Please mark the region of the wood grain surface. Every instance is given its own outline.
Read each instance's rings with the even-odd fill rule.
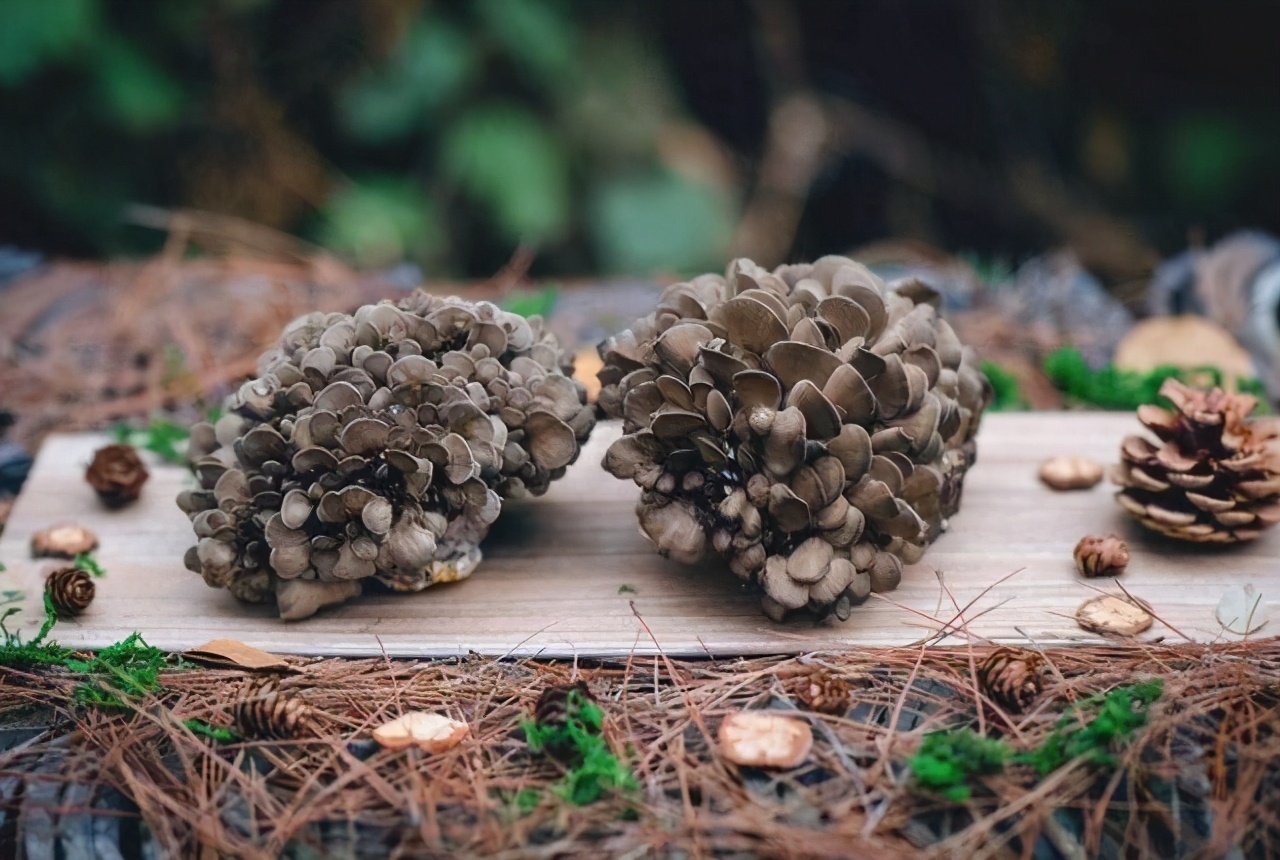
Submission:
[[[102,541],[97,557],[107,571],[91,607],[77,620],[59,622],[53,637],[72,648],[100,648],[138,630],[153,645],[179,651],[214,638],[234,638],[275,653],[341,655],[448,656],[473,651],[488,655],[623,656],[632,653],[748,655],[910,644],[934,637],[938,644],[957,644],[963,635],[934,636],[963,626],[974,639],[1052,644],[1099,640],[1074,624],[1077,605],[1101,591],[1119,592],[1118,584],[1150,604],[1160,619],[1142,639],[1231,639],[1215,619],[1214,609],[1227,587],[1250,582],[1263,592],[1272,621],[1254,635],[1274,635],[1280,622],[1280,528],[1249,546],[1215,549],[1184,546],[1146,535],[1117,508],[1106,483],[1086,492],[1054,493],[1035,476],[1039,461],[1054,454],[1078,453],[1111,463],[1123,436],[1140,428],[1128,414],[1039,413],[988,415],[979,438],[979,460],[967,480],[962,510],[922,562],[907,569],[900,587],[857,608],[847,622],[798,620],[779,625],[763,617],[753,596],[718,561],[687,568],[659,557],[637,531],[633,509],[638,490],[599,469],[602,452],[621,430],[615,423],[602,424],[568,475],[540,499],[507,505],[484,547],[486,559],[471,579],[415,594],[366,596],[302,622],[281,623],[270,606],[244,606],[184,568],[181,559],[194,534],[172,499],[190,478],[183,469],[157,463],[140,502],[120,511],[105,510],[82,479],[84,467],[104,436],[53,436],[46,442],[0,542],[0,590],[22,593],[18,616],[24,636],[33,633],[40,621],[42,576],[54,565],[29,558],[32,532],[65,521],[93,528]],[[1121,580],[1084,580],[1074,570],[1071,552],[1081,535],[1114,532],[1128,539],[1134,557]]]

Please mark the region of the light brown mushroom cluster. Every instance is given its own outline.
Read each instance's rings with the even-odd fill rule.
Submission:
[[[601,345],[601,408],[624,419],[624,435],[607,452],[603,466],[618,478],[634,480],[644,490],[637,509],[641,530],[666,556],[692,564],[710,547],[726,557],[734,574],[761,586],[764,611],[775,620],[801,608],[846,619],[853,606],[898,584],[903,564],[916,561],[958,508],[963,475],[975,457],[974,436],[991,387],[949,325],[938,316],[938,294],[914,280],[887,286],[865,266],[834,256],[769,272],[747,260],[734,260],[724,276],[709,274],[667,288],[655,313]]]
[[[360,308],[354,315],[313,313],[292,322],[277,347],[259,358],[258,374],[229,399],[228,412],[215,423],[193,427],[190,454],[200,488],[183,492],[177,501],[192,522],[199,542],[187,553],[186,564],[211,586],[228,588],[239,599],[258,603],[276,597],[281,617],[295,620],[360,593],[363,583],[373,579],[398,592],[467,577],[481,560],[478,545],[500,512],[502,499],[541,494],[575,459],[595,420],[582,385],[571,378],[571,363],[537,316],[527,319],[489,304],[416,293],[397,304],[386,302]]]

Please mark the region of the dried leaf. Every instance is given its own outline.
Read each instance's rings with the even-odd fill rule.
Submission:
[[[1224,594],[1216,608],[1216,618],[1227,631],[1240,635],[1247,635],[1260,629],[1268,622],[1266,604],[1261,593],[1256,590],[1251,583],[1230,587]]]
[[[182,658],[219,668],[266,669],[289,669],[288,664],[280,657],[253,647],[234,639],[216,639],[183,653]]]

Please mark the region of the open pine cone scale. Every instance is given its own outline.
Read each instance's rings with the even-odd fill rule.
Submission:
[[[1121,463],[1113,470],[1112,480],[1121,487],[1116,501],[1148,528],[1171,537],[1195,542],[1232,543],[1256,539],[1265,528],[1280,521],[1280,418],[1249,418],[1257,399],[1220,390],[1196,391],[1172,378],[1163,384],[1160,393],[1175,406],[1172,411],[1156,406],[1143,406],[1137,411],[1140,422],[1159,439],[1159,446],[1140,436],[1126,437],[1121,448]]]

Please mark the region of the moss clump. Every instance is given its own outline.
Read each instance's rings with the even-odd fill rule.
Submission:
[[[975,777],[999,773],[1008,762],[1031,765],[1042,778],[1072,760],[1081,759],[1092,765],[1113,766],[1118,762],[1114,750],[1117,746],[1129,742],[1133,733],[1146,724],[1150,705],[1162,695],[1163,685],[1160,678],[1114,689],[1104,696],[1093,697],[1078,704],[1061,718],[1045,741],[1036,750],[1014,753],[1005,741],[986,737],[967,727],[926,733],[919,751],[906,762],[919,786],[954,802],[963,802],[972,795],[971,783]]]
[[[82,553],[75,556],[72,563],[73,566],[86,572],[97,578],[102,577],[106,575],[106,570],[88,553]]]
[[[1109,410],[1128,411],[1147,404],[1171,405],[1159,395],[1159,389],[1169,377],[1197,387],[1223,387],[1224,376],[1220,370],[1208,367],[1186,370],[1171,366],[1158,367],[1148,372],[1125,371],[1109,365],[1097,370],[1090,368],[1079,351],[1072,348],[1062,348],[1051,353],[1044,359],[1044,371],[1055,386],[1069,399],[1083,405]],[[1239,391],[1257,396],[1262,404],[1266,403],[1265,391],[1259,380],[1237,380],[1236,387]]]
[[[36,636],[28,642],[23,642],[19,633],[9,631],[5,625],[7,619],[21,611],[20,607],[9,607],[0,617],[0,632],[3,636],[3,642],[0,646],[0,665],[17,668],[35,665],[63,665],[71,654],[71,650],[52,642],[45,641],[57,620],[57,613],[47,593],[44,597],[44,621]]]
[[[1163,682],[1159,678],[1140,683],[1117,688],[1102,697],[1093,697],[1078,704],[1060,719],[1047,739],[1038,749],[1018,757],[1019,761],[1033,766],[1041,776],[1045,776],[1069,761],[1080,758],[1097,765],[1115,766],[1116,758],[1112,750],[1116,744],[1128,742],[1132,733],[1146,724],[1150,705],[1162,696]],[[1084,715],[1096,707],[1096,713],[1087,720]]]
[[[184,726],[193,733],[221,743],[230,743],[238,740],[238,736],[231,728],[213,725],[198,719],[188,719],[183,722]]]
[[[967,727],[930,733],[925,736],[919,751],[908,760],[908,766],[920,785],[954,802],[963,802],[971,796],[970,781],[975,777],[1000,772],[1011,755],[1011,751],[1004,741],[985,737]]]
[[[528,719],[521,724],[530,750],[536,753],[552,753],[564,763],[566,770],[561,780],[550,788],[561,799],[575,805],[586,805],[594,802],[611,790],[633,790],[638,787],[633,774],[610,750],[603,735],[604,714],[598,705],[590,701],[577,689],[568,691],[564,719],[552,725]]]
[[[146,427],[137,430],[126,423],[116,424],[111,433],[117,442],[150,451],[156,454],[167,462],[180,465],[186,462],[184,446],[180,449],[179,445],[188,439],[189,432],[186,428],[166,419],[157,418],[150,421]]]
[[[74,696],[76,701],[91,706],[122,708],[127,706],[126,700],[140,698],[160,689],[159,672],[167,665],[168,658],[164,652],[147,644],[136,631],[120,642],[109,646],[87,660],[67,659],[64,664],[69,670],[91,676],[89,680],[77,687]]]
[[[1011,372],[990,361],[983,361],[982,370],[992,385],[993,393],[993,400],[989,407],[993,411],[1014,411],[1030,409],[1029,404],[1023,396],[1020,389],[1018,378]]]

